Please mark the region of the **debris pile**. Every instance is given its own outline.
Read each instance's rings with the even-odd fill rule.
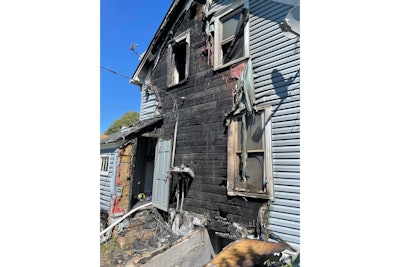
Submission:
[[[121,266],[125,266],[127,262],[139,262],[143,263],[147,259],[166,250],[180,237],[172,232],[171,228],[164,220],[159,212],[154,208],[140,211],[128,217],[113,229],[112,238],[107,242],[101,245],[101,267]]]

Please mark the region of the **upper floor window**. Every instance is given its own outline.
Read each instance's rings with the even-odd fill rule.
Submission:
[[[244,115],[234,118],[229,128],[228,139],[228,195],[236,195],[260,198],[273,199],[273,190],[271,136],[270,105],[249,116]]]
[[[222,68],[240,61],[249,56],[249,39],[248,35],[249,29],[249,22],[248,24],[249,16],[248,1],[236,1],[235,3],[221,10],[217,11],[211,20],[211,22],[214,26],[214,69]]]
[[[172,40],[169,44],[168,47],[168,88],[175,85],[186,81],[189,73],[190,44],[190,31],[188,30]]]
[[[103,175],[108,175],[109,171],[109,156],[103,156],[103,154],[100,158],[100,174]]]

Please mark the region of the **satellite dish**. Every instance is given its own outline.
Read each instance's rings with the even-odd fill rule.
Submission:
[[[284,20],[279,25],[284,34],[287,38],[292,39],[298,37],[300,37],[300,7],[301,6],[297,5],[290,10]]]

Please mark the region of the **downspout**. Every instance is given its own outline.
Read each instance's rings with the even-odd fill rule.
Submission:
[[[176,119],[175,124],[174,135],[173,146],[172,157],[171,162],[171,166],[169,167],[173,168],[174,166],[175,153],[176,141],[177,132],[178,120],[178,114],[175,115],[175,121]]]
[[[176,142],[177,131],[178,121],[178,116],[176,113],[175,118],[176,119],[175,122],[174,137],[173,144],[172,157],[170,167],[168,171],[168,178],[171,178],[172,176],[171,171],[174,167],[175,152]],[[178,190],[176,196],[177,198],[176,211],[178,211],[179,203],[179,183],[178,185]]]

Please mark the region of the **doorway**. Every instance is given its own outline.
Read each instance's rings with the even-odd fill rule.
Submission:
[[[157,138],[143,137],[138,137],[135,158],[133,181],[132,190],[132,201],[131,206],[133,207],[136,203],[140,201],[143,196],[138,194],[144,193],[145,200],[151,200],[152,194],[153,181],[153,177],[155,157],[155,150],[157,142]]]

